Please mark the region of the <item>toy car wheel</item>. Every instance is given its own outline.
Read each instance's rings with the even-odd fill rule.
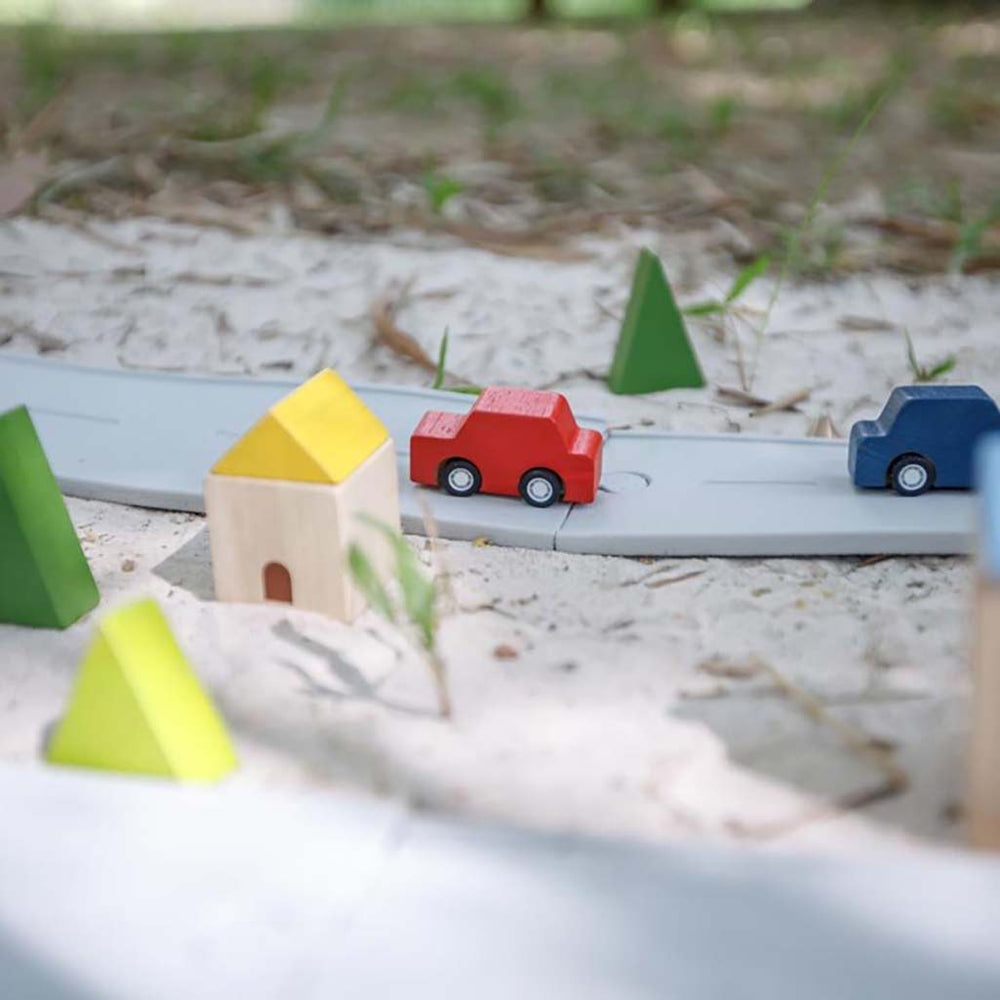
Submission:
[[[906,455],[896,459],[892,466],[889,475],[890,483],[897,493],[903,496],[916,496],[926,492],[934,486],[935,471],[933,464],[923,456],[917,455]]]
[[[519,494],[529,505],[542,508],[550,506],[563,496],[563,485],[561,479],[552,471],[545,469],[533,469],[525,473],[521,478],[519,485]]]
[[[456,459],[446,462],[442,467],[439,474],[439,487],[451,495],[463,497],[473,495],[480,490],[482,482],[481,474],[474,464],[464,459]]]

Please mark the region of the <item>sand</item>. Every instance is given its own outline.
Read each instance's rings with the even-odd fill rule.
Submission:
[[[419,807],[543,828],[625,835],[650,840],[721,840],[788,849],[959,842],[970,689],[968,655],[971,567],[961,559],[633,560],[445,543],[433,554],[423,538],[411,541],[451,584],[442,606],[440,641],[456,709],[452,722],[437,719],[429,669],[405,635],[369,612],[352,627],[282,608],[214,604],[202,518],[73,500],[68,504],[103,592],[102,610],[143,594],[157,597],[230,723],[243,763],[234,783],[399,797]],[[845,433],[854,419],[875,415],[891,386],[911,379],[902,330],[907,329],[923,365],[956,355],[952,382],[974,381],[1000,395],[1000,340],[995,329],[999,285],[985,278],[920,278],[873,273],[830,284],[788,284],[780,290],[759,353],[751,332],[775,287],[768,278],[752,287],[734,324],[744,344],[704,323],[692,323],[692,337],[711,385],[736,386],[753,370],[752,392],[768,400],[811,389],[798,411],[754,416],[708,389],[618,399],[598,378],[609,363],[636,250],[647,243],[662,254],[682,302],[719,295],[732,279],[704,232],[669,238],[633,231],[577,245],[580,259],[549,261],[499,256],[419,234],[397,234],[389,241],[314,238],[289,232],[278,217],[272,234],[246,237],[143,219],[69,227],[21,219],[0,226],[0,350],[96,365],[294,377],[328,364],[356,380],[427,385],[430,375],[372,342],[371,301],[395,284],[412,283],[398,320],[434,356],[444,329],[450,330],[449,370],[469,381],[559,387],[580,411],[603,415],[614,425],[800,436],[823,413]],[[0,626],[0,760],[37,761],[46,729],[61,712],[94,616],[61,634]],[[902,771],[908,788],[893,791]]]

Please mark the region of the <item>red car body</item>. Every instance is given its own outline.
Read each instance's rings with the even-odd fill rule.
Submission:
[[[554,499],[572,503],[588,503],[594,501],[601,475],[602,433],[578,426],[565,396],[555,392],[498,387],[485,388],[467,415],[434,411],[426,412],[410,439],[410,479],[419,484],[448,488],[443,478],[450,464],[472,465],[482,480],[471,489],[457,495],[479,492],[523,497],[530,503],[534,502],[524,490],[529,472],[553,472],[560,486]],[[546,501],[535,506],[548,506]]]

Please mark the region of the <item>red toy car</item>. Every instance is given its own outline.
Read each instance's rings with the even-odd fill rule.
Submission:
[[[578,427],[565,396],[554,392],[498,387],[486,388],[466,415],[432,411],[425,414],[410,439],[410,479],[416,483],[438,487],[455,496],[469,496],[479,492],[521,496],[529,505],[545,508],[559,500],[571,503],[588,503],[594,501],[600,478],[603,437],[598,431]]]

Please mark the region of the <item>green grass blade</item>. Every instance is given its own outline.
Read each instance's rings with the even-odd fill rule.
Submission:
[[[402,594],[404,609],[409,620],[418,628],[423,645],[430,651],[435,645],[436,624],[435,608],[437,593],[435,582],[426,576],[414,551],[402,534],[386,523],[362,513],[359,518],[383,534],[392,547],[396,562],[396,574]]]
[[[448,348],[449,332],[447,327],[443,334],[439,348],[437,363],[434,379],[432,384],[432,388],[437,390],[443,387],[445,376],[446,361]]]
[[[683,308],[682,311],[685,315],[697,317],[701,317],[718,314],[725,311],[725,303],[718,301],[707,301],[698,303]]]
[[[957,359],[953,354],[932,367],[927,373],[927,381],[933,381],[940,377],[949,373],[957,366]]]
[[[907,360],[912,374],[916,381],[924,381],[925,370],[920,366],[911,337],[908,331],[904,328],[903,333],[906,345]]]
[[[761,255],[744,268],[737,276],[726,297],[725,305],[731,304],[741,297],[750,285],[764,275],[771,266],[771,258],[767,255]]]
[[[372,607],[381,613],[387,620],[394,622],[396,618],[395,610],[388,593],[379,579],[374,567],[365,552],[355,544],[351,544],[348,553],[348,564],[353,579]]]
[[[824,171],[810,200],[805,214],[798,226],[789,235],[782,263],[761,322],[756,331],[756,348],[749,379],[751,386],[754,381],[762,343],[768,328],[774,308],[790,272],[793,263],[798,257],[802,237],[812,226],[820,205],[825,198],[833,180],[841,171],[872,122],[887,101],[898,89],[898,81],[893,80],[886,84],[877,95],[838,154],[831,160]]]

